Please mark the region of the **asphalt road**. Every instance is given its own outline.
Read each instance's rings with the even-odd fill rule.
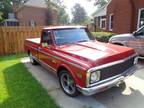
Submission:
[[[49,72],[41,66],[39,65],[34,66],[29,63],[29,59],[28,58],[24,58],[20,61],[22,61],[31,73],[42,85],[55,100],[61,107],[66,108],[143,108],[144,106],[144,60],[139,61],[138,68],[138,69],[134,75],[125,80],[125,85],[118,87],[114,87],[110,89],[100,93],[96,94],[92,96],[85,96],[81,95],[77,97],[73,98],[67,96],[61,91],[57,78],[50,72]]]

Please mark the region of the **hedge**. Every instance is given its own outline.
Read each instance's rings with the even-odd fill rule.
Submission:
[[[108,42],[109,38],[115,35],[116,35],[116,34],[108,32],[92,32],[92,35],[99,41],[104,42]]]

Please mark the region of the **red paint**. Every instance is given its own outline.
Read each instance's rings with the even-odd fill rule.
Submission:
[[[85,42],[81,42],[76,44],[66,45],[58,46],[55,44],[49,47],[42,47],[40,40],[37,39],[35,43],[34,40],[30,39],[25,41],[25,50],[27,51],[31,51],[33,55],[34,56],[39,60],[43,61],[44,62],[51,67],[56,70],[58,70],[61,66],[66,68],[72,75],[77,85],[78,85],[81,87],[86,87],[86,74],[87,70],[93,67],[94,67],[109,63],[126,58],[134,54],[135,54],[134,50],[131,48],[113,45],[111,44],[103,43],[96,41]],[[69,26],[66,26],[62,27],[58,27],[46,28],[42,30],[48,30],[48,29],[52,31],[54,29],[70,28]],[[82,75],[82,79],[77,76],[77,72],[81,73]],[[75,27],[76,29],[76,26],[72,26],[70,27]],[[53,37],[55,36],[52,33]],[[55,74],[57,74],[56,71]]]

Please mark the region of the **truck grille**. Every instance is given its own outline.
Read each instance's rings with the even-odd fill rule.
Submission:
[[[108,67],[104,68],[99,71],[101,71],[101,75],[100,80],[103,80],[114,76],[122,73],[131,67],[134,66],[134,59],[136,57],[134,57],[130,59],[129,59],[122,63],[118,64]]]

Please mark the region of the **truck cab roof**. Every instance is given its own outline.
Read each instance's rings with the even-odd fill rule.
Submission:
[[[48,26],[50,27],[45,27],[44,30],[48,30],[61,29],[65,29],[78,28],[86,28],[86,26]]]

